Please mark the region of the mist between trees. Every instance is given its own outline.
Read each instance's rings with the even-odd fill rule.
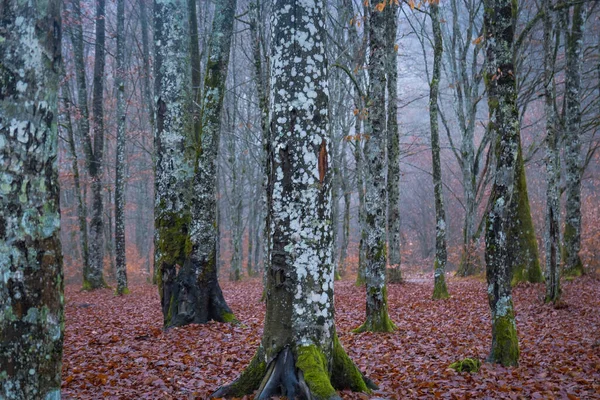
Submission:
[[[389,286],[409,282],[433,281],[432,299],[444,300],[452,296],[447,280],[473,276],[485,279],[493,329],[488,362],[518,366],[520,352],[511,287],[523,282],[545,283],[545,302],[561,308],[561,281],[595,273],[600,266],[600,180],[600,8],[596,0],[570,1],[448,0],[423,2],[323,0],[131,0],[50,0],[42,6],[9,1],[0,12],[0,278],[1,398],[60,398],[64,285],[75,285],[86,291],[110,288],[118,295],[129,295],[129,283],[156,285],[165,329],[205,322],[243,323],[229,305],[218,281],[262,280],[266,313],[262,340],[253,359],[237,380],[219,389],[214,396],[336,398],[338,389],[369,393],[378,387],[347,355],[334,325],[333,282],[348,279],[365,286],[365,320],[354,332],[395,332],[398,321],[391,320],[387,298]]]

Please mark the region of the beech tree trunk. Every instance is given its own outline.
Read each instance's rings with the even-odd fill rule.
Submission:
[[[544,90],[546,125],[546,179],[547,183],[546,196],[546,220],[544,236],[546,263],[546,289],[545,302],[551,302],[558,306],[560,302],[561,291],[560,284],[560,197],[559,193],[560,175],[560,155],[558,147],[558,128],[556,114],[556,90],[554,77],[555,69],[555,63],[553,39],[554,34],[553,17],[550,10],[550,1],[544,1],[541,8],[544,13],[544,34],[543,38],[544,54]]]
[[[585,24],[585,3],[579,3],[574,6],[570,32],[566,32],[567,38],[566,42],[565,103],[565,130],[564,141],[565,145],[566,183],[566,212],[563,250],[564,271],[565,276],[580,276],[585,272],[579,254],[581,243],[581,180],[583,172],[583,161],[581,155],[581,69],[583,57],[583,35]]]
[[[447,261],[446,220],[444,205],[440,153],[439,133],[438,110],[438,98],[443,47],[440,21],[439,16],[439,5],[435,2],[430,3],[430,14],[432,25],[434,40],[434,55],[432,79],[430,85],[430,100],[429,105],[432,154],[432,161],[436,222],[436,246],[434,264],[434,286],[433,299],[444,299],[449,297],[445,279],[445,272]]]
[[[128,293],[127,280],[126,264],[125,221],[125,147],[126,143],[125,132],[126,127],[125,98],[125,6],[125,0],[117,0],[117,45],[115,87],[117,95],[117,133],[116,166],[115,193],[115,246],[117,285],[116,294],[121,295]]]
[[[386,36],[385,13],[372,6],[370,10],[369,36],[370,46],[369,71],[368,112],[365,131],[369,134],[364,147],[365,163],[365,182],[366,186],[365,201],[365,215],[366,231],[363,237],[366,259],[363,274],[366,284],[366,322],[356,330],[359,332],[367,331],[384,332],[394,331],[395,327],[388,314],[387,301],[386,274],[387,251],[386,238],[386,191],[384,163],[385,159],[385,125],[386,115],[385,100],[386,78]]]
[[[490,201],[490,208],[486,218],[486,245],[485,252],[488,301],[491,309],[492,323],[492,345],[488,361],[506,366],[517,366],[519,357],[519,346],[514,315],[511,286],[513,258],[509,245],[513,239],[511,228],[511,220],[517,207],[515,193],[518,189],[519,122],[517,106],[517,92],[515,72],[513,64],[514,52],[514,37],[513,2],[509,0],[484,0],[484,35],[486,42],[486,57],[485,80],[488,93],[489,121],[488,127],[496,144],[496,168]]]
[[[328,133],[328,99],[326,61],[324,44],[325,32],[324,1],[298,2],[292,0],[276,0],[273,5],[271,48],[271,91],[273,95],[271,113],[273,160],[273,194],[270,208],[272,232],[271,260],[267,277],[265,325],[261,345],[248,367],[236,381],[214,393],[213,397],[241,397],[258,389],[255,399],[268,399],[274,396],[285,396],[291,399],[340,399],[334,390],[348,388],[357,391],[368,391],[367,382],[342,348],[335,332],[333,296],[334,282],[331,198],[332,173],[331,168],[331,144]]]
[[[400,181],[400,145],[397,115],[398,110],[397,103],[397,50],[396,43],[397,17],[399,5],[392,1],[384,9],[386,24],[387,91],[388,95],[387,103],[387,189],[388,193],[387,204],[387,212],[388,262],[390,268],[388,280],[391,283],[398,283],[402,280],[400,266],[401,262],[400,223],[399,197],[400,193],[399,187]]]
[[[0,398],[8,400],[35,399],[60,400],[62,347],[64,325],[62,256],[60,238],[60,221],[57,153],[58,92],[61,68],[61,1],[50,0],[42,5],[34,2],[4,2],[0,8],[0,18],[3,28],[0,46],[0,197],[0,302]]]

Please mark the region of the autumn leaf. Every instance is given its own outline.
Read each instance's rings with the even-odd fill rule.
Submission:
[[[378,4],[375,7],[376,11],[381,12],[383,11],[386,6],[386,3],[384,2],[382,2]]]
[[[483,35],[478,37],[472,41],[472,44],[476,45],[480,44],[483,40],[484,39]]]

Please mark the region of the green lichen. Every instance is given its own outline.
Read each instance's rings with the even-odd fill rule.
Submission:
[[[221,321],[227,323],[239,323],[239,322],[233,313],[227,312],[223,312],[221,315]]]
[[[579,255],[575,255],[575,261],[574,265],[568,266],[569,254],[568,244],[573,242],[576,235],[576,229],[572,224],[566,223],[565,225],[564,236],[563,240],[565,244],[562,247],[562,259],[565,264],[563,269],[562,274],[565,278],[570,279],[576,278],[582,276],[584,272],[583,264]]]
[[[190,217],[187,213],[183,215],[168,212],[164,212],[156,222],[157,236],[156,245],[157,251],[160,257],[156,264],[160,265],[164,263],[171,265],[183,265],[187,256],[191,251],[191,242],[189,238],[188,229]],[[160,209],[166,207],[161,204]]]
[[[489,362],[496,363],[506,366],[517,366],[520,352],[515,322],[513,313],[509,312],[507,315],[495,318],[493,322],[492,333],[492,349],[488,359]]]
[[[481,364],[480,360],[476,359],[468,358],[453,363],[448,367],[458,372],[470,372],[475,373],[479,371]]]
[[[352,360],[351,360],[342,346],[336,334],[334,337],[333,346],[332,360],[331,383],[334,388],[341,390],[349,389],[355,392],[371,393],[371,392],[366,383],[364,376],[358,369]]]
[[[441,274],[435,277],[434,284],[434,289],[432,299],[437,300],[446,299],[450,297],[448,292],[447,287],[445,280],[445,276],[442,272]],[[437,258],[434,262],[434,270],[438,270],[438,261]]]
[[[126,295],[130,294],[130,290],[126,287],[119,291],[118,288],[115,290],[115,295],[119,296],[122,295]]]
[[[326,400],[336,396],[336,392],[331,383],[328,371],[326,358],[322,351],[315,345],[309,345],[307,346],[299,346],[296,350],[297,355],[296,366],[303,373],[304,379],[315,399],[320,400]]]
[[[387,302],[387,288],[385,284],[382,291],[383,303],[380,308],[377,312],[367,316],[366,322],[359,327],[353,330],[354,333],[371,332],[393,332],[396,328],[395,324],[391,320],[388,313]]]

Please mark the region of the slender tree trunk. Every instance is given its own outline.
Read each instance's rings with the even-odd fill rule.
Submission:
[[[388,193],[387,204],[387,221],[389,250],[388,254],[389,274],[388,283],[398,283],[402,281],[400,266],[401,260],[400,247],[400,220],[399,199],[400,167],[399,163],[400,151],[400,145],[397,116],[397,49],[396,44],[397,16],[399,5],[392,1],[384,10],[386,22],[386,33],[387,83],[388,103],[387,108],[388,112],[387,119],[387,153],[388,157],[387,172],[387,189]]]
[[[125,222],[125,157],[126,135],[125,131],[126,127],[125,97],[125,0],[117,0],[117,38],[116,73],[115,82],[117,97],[117,138],[116,161],[115,198],[115,247],[116,265],[117,285],[116,294],[121,295],[128,293],[126,263]]]
[[[585,3],[579,3],[574,6],[571,29],[566,42],[566,50],[565,95],[566,99],[565,124],[566,131],[564,141],[565,145],[566,183],[566,212],[563,250],[564,272],[565,276],[579,276],[585,272],[579,254],[581,243],[581,183],[583,163],[581,155],[581,71],[583,52],[583,36],[585,24]]]
[[[341,276],[346,275],[346,267],[350,234],[350,212],[351,194],[349,186],[349,180],[348,163],[346,153],[348,140],[344,140],[342,144],[341,161],[342,168],[341,187],[344,202],[341,245],[339,261],[339,271]]]
[[[550,9],[551,1],[544,1],[541,8],[544,13],[544,35],[543,39],[544,53],[544,86],[546,129],[546,172],[547,176],[546,205],[546,222],[544,236],[546,263],[546,291],[545,302],[551,302],[557,306],[560,302],[561,291],[560,284],[560,197],[559,193],[560,173],[560,157],[558,149],[558,130],[555,105],[556,99],[554,78],[555,66],[554,48],[552,39],[554,34],[553,19]]]
[[[446,220],[444,205],[440,152],[439,133],[438,110],[438,98],[443,47],[438,3],[432,2],[430,5],[430,14],[432,25],[434,40],[434,55],[432,79],[430,85],[430,103],[429,101],[432,156],[434,193],[435,201],[436,225],[436,245],[434,265],[434,284],[433,299],[444,299],[449,297],[445,279],[445,272],[447,261]]]
[[[104,252],[105,248],[103,216],[104,212],[103,195],[103,164],[104,142],[104,114],[103,103],[105,56],[105,0],[97,0],[96,5],[96,30],[95,53],[93,80],[93,95],[92,104],[94,137],[93,142],[93,159],[89,164],[89,173],[91,181],[92,197],[92,216],[90,226],[90,276],[84,276],[84,289],[95,289],[107,286],[104,280],[103,273]]]
[[[384,161],[385,157],[384,145],[385,141],[385,122],[386,54],[385,47],[386,43],[385,14],[373,6],[370,10],[370,26],[369,37],[370,43],[368,109],[367,127],[368,137],[365,144],[365,182],[366,186],[365,211],[366,232],[363,238],[365,247],[366,263],[363,273],[366,283],[366,322],[355,331],[361,332],[365,331],[386,332],[394,331],[395,327],[388,314],[387,299],[386,276],[387,249],[385,232],[386,222],[386,193]]]
[[[514,51],[514,37],[513,2],[509,0],[484,0],[484,36],[486,40],[486,59],[485,80],[488,92],[489,124],[493,139],[496,143],[496,154],[497,164],[490,201],[491,206],[486,218],[486,244],[485,255],[487,272],[488,296],[492,319],[492,344],[488,361],[506,366],[518,365],[519,349],[514,312],[511,281],[512,277],[513,256],[509,250],[511,239],[511,219],[517,206],[515,197],[518,177],[519,129],[515,70],[513,65]]]
[[[233,396],[241,397],[258,389],[255,399],[267,399],[277,396],[312,399],[339,399],[334,389],[348,388],[357,391],[368,391],[366,380],[346,354],[335,334],[333,292],[334,281],[331,212],[331,144],[327,133],[328,113],[327,75],[324,44],[325,32],[324,1],[316,1],[310,5],[292,0],[276,0],[273,5],[273,28],[271,44],[272,134],[274,157],[273,197],[269,211],[272,215],[273,229],[270,270],[267,279],[267,308],[262,342],[254,358],[238,380],[214,393],[213,397]]]
[[[35,399],[60,399],[61,363],[64,331],[62,254],[60,238],[60,221],[57,153],[58,145],[57,123],[58,109],[58,91],[62,67],[61,56],[61,1],[50,0],[42,6],[34,2],[3,2],[0,11],[2,26],[0,82],[2,86],[0,98],[0,161],[0,232],[0,349],[0,398],[8,400]]]

